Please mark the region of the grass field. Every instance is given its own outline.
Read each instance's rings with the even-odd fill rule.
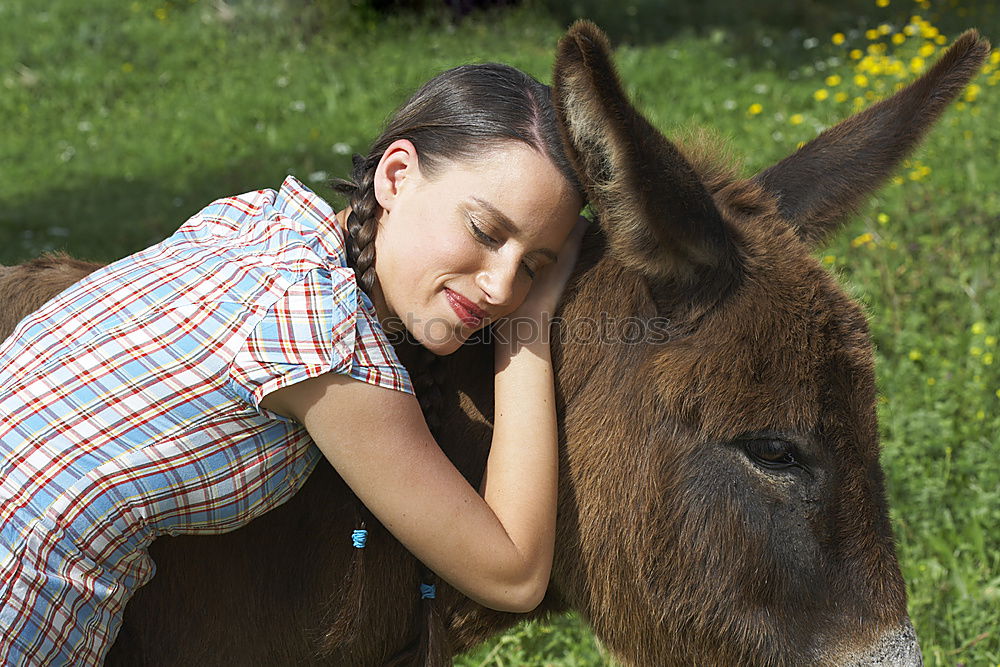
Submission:
[[[456,24],[446,16],[384,18],[331,3],[323,10],[298,0],[213,3],[200,0],[51,0],[45,3],[11,0],[0,4],[0,261],[10,264],[54,248],[97,261],[114,259],[152,244],[172,232],[185,218],[216,197],[279,184],[288,172],[319,188],[328,177],[346,173],[352,151],[364,151],[382,119],[418,84],[445,67],[469,61],[500,60],[547,79],[567,11],[532,5],[468,18]],[[883,458],[911,612],[928,665],[1000,665],[1000,350],[1000,58],[995,54],[985,70],[888,186],[818,255],[869,309],[877,352]],[[693,126],[711,127],[746,158],[746,174],[767,166],[822,129],[921,72],[962,26],[980,25],[994,41],[1000,40],[993,4],[899,0],[850,3],[821,25],[786,17],[784,25],[732,20],[739,3],[703,2],[721,9],[719,22],[699,15],[700,30],[674,24],[658,38],[642,19],[654,2],[622,3],[620,15],[605,17],[630,42],[616,53],[623,77],[638,104],[667,134]],[[500,665],[602,665],[607,659],[580,621],[571,616],[521,626],[458,662],[465,667]]]

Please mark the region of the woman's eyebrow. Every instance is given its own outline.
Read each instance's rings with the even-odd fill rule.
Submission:
[[[511,220],[501,211],[494,206],[489,202],[473,195],[471,199],[490,216],[493,222],[502,227],[512,236],[519,236],[520,232]],[[557,254],[552,250],[545,248],[539,248],[527,254],[540,254],[547,257],[553,262],[557,262]]]

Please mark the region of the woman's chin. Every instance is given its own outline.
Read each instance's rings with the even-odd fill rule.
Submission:
[[[454,337],[448,340],[442,341],[435,340],[419,341],[421,345],[433,353],[438,356],[446,356],[456,352],[466,340]]]
[[[419,344],[436,355],[441,356],[449,355],[455,352],[468,340],[464,326],[461,331],[450,327],[437,326],[418,331],[410,329],[409,333]]]

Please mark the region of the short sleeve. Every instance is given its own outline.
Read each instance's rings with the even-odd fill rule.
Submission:
[[[328,372],[342,373],[365,382],[413,394],[408,373],[399,361],[374,315],[373,309],[369,313],[370,301],[357,286],[352,269],[322,269],[310,270],[300,281],[292,284],[267,310],[253,328],[236,354],[230,367],[230,387],[247,404],[258,410],[263,397],[276,390]]]
[[[395,351],[378,321],[373,304],[365,293],[359,289],[359,301],[356,319],[355,346],[350,375],[355,378],[366,382],[399,390],[412,394],[414,391],[407,371],[399,361]]]

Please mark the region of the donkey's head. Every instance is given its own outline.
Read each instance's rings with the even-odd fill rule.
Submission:
[[[927,74],[901,92],[832,128],[783,161],[744,181],[705,160],[703,149],[682,149],[664,138],[629,102],[618,79],[604,35],[594,25],[581,21],[562,40],[555,69],[555,95],[566,144],[601,224],[588,235],[579,273],[564,302],[562,343],[556,351],[565,433],[562,494],[576,512],[562,514],[555,584],[569,605],[582,609],[608,647],[629,664],[844,664],[880,659],[892,664],[918,664],[919,652],[907,615],[905,591],[895,555],[880,467],[872,351],[865,315],[810,255],[816,245],[883,181],[978,69],[990,47],[973,32],[965,33]]]

